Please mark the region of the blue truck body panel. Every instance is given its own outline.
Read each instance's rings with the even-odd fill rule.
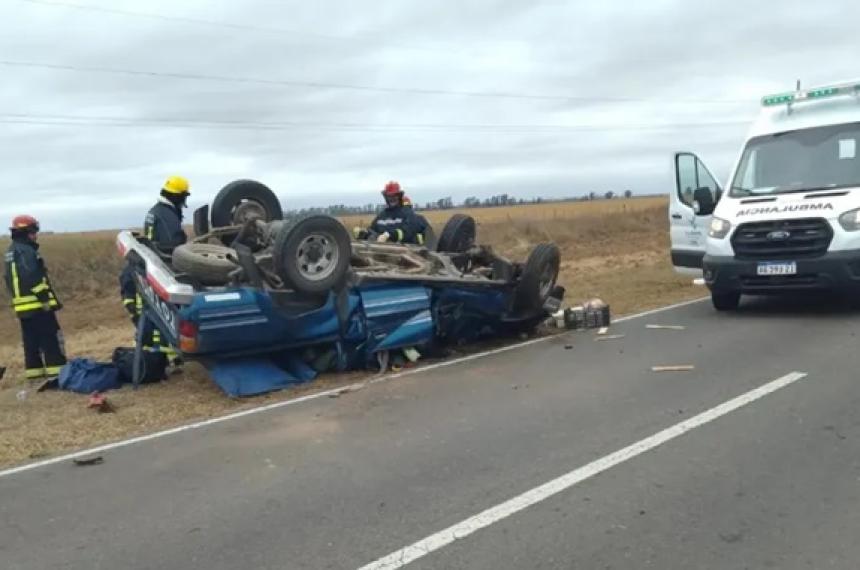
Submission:
[[[320,306],[302,305],[292,308],[278,308],[267,292],[250,288],[243,288],[215,293],[203,293],[196,295],[191,305],[180,310],[180,320],[194,323],[198,330],[198,347],[196,354],[201,355],[246,352],[264,352],[284,346],[296,346],[336,340],[340,332],[338,314],[334,307],[335,297],[331,293]],[[351,318],[359,309],[359,296],[351,294],[349,298],[349,313]]]
[[[311,379],[316,373],[302,356],[305,349],[325,349],[332,355],[330,369],[362,368],[376,362],[378,353],[411,347],[423,348],[438,342],[455,343],[474,340],[483,336],[504,334],[532,326],[544,318],[543,314],[518,317],[511,314],[513,292],[510,287],[458,286],[399,281],[351,286],[338,293],[332,292],[315,302],[297,302],[288,298],[280,301],[270,292],[249,287],[227,288],[196,293],[188,305],[174,305],[160,299],[144,279],[138,279],[145,300],[144,309],[146,316],[185,357],[203,360],[212,373],[212,377],[228,394],[242,396],[260,393]],[[251,372],[268,370],[259,358],[269,358],[285,371],[267,381]],[[190,327],[195,333],[195,350],[184,352],[179,330]],[[248,377],[241,383],[242,369]]]
[[[424,345],[434,338],[434,325],[431,313],[431,292],[422,285],[408,285],[402,286],[378,285],[358,290],[362,300],[362,308],[368,336],[368,351],[375,352],[409,346]]]

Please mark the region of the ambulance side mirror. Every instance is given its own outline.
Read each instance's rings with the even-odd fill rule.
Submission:
[[[688,152],[677,152],[675,156],[675,172],[676,190],[679,201],[687,207],[691,207],[697,216],[711,216],[722,195],[722,190],[706,166],[695,154]]]
[[[714,213],[717,201],[714,195],[715,192],[710,188],[706,187],[699,187],[694,191],[693,196],[694,203],[693,204],[695,214],[699,216],[708,216]]]

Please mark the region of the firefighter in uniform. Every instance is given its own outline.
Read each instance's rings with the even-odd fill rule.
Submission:
[[[170,256],[176,247],[186,243],[187,236],[182,225],[183,217],[183,209],[187,207],[187,200],[190,195],[188,181],[184,178],[177,176],[171,176],[163,185],[158,203],[149,210],[144,223],[144,235],[159,252]]]
[[[176,247],[187,242],[187,235],[182,225],[183,217],[183,210],[187,205],[187,200],[190,194],[188,181],[184,177],[170,176],[162,187],[159,200],[147,213],[144,224],[144,235],[149,241],[152,248],[163,255],[171,255]],[[143,303],[135,282],[133,268],[127,264],[120,276],[120,292],[123,304],[129,314],[134,325],[137,325],[143,309]],[[161,335],[157,328],[150,324],[143,333],[143,350],[154,352],[163,352],[172,361],[177,361],[177,355],[171,346],[162,343]]]
[[[5,283],[12,299],[12,306],[20,322],[24,349],[26,378],[32,380],[57,376],[66,362],[62,335],[55,312],[62,307],[50,282],[44,262],[40,254],[38,241],[39,223],[34,217],[25,215],[14,217],[10,229],[12,242],[5,255]]]
[[[427,223],[425,219],[415,213],[410,201],[407,205],[404,201],[404,194],[398,182],[391,181],[384,187],[382,194],[387,205],[376,217],[371,224],[368,232],[357,231],[355,234],[358,239],[367,239],[372,236],[376,236],[377,241],[404,243],[424,245]]]

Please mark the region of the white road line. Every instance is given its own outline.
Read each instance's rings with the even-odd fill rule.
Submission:
[[[376,377],[369,380],[270,404],[236,412],[202,421],[182,425],[169,429],[107,444],[15,467],[0,471],[0,478],[67,461],[74,459],[160,438],[187,431],[197,429],[272,410],[326,397],[345,391],[356,390],[368,385],[426,372],[440,368],[450,366],[525,347],[559,337],[555,335],[530,340],[502,347],[395,373]],[[705,297],[655,309],[636,314],[618,318],[613,322],[621,322],[683,307],[703,301]]]
[[[421,540],[364,566],[358,570],[395,570],[488,526],[493,524],[567,489],[598,474],[655,448],[692,430],[708,423],[806,377],[807,373],[793,372],[708,410],[624,448],[570,472]]]
[[[635,319],[660,313],[670,310],[687,306],[703,302],[703,301],[710,300],[710,297],[701,297],[692,300],[681,302],[671,305],[621,317],[612,320],[613,323],[617,323]]]

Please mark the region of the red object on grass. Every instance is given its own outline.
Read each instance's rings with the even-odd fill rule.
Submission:
[[[90,396],[88,402],[88,407],[90,408],[99,407],[103,406],[106,401],[105,395],[97,392],[92,393]]]

